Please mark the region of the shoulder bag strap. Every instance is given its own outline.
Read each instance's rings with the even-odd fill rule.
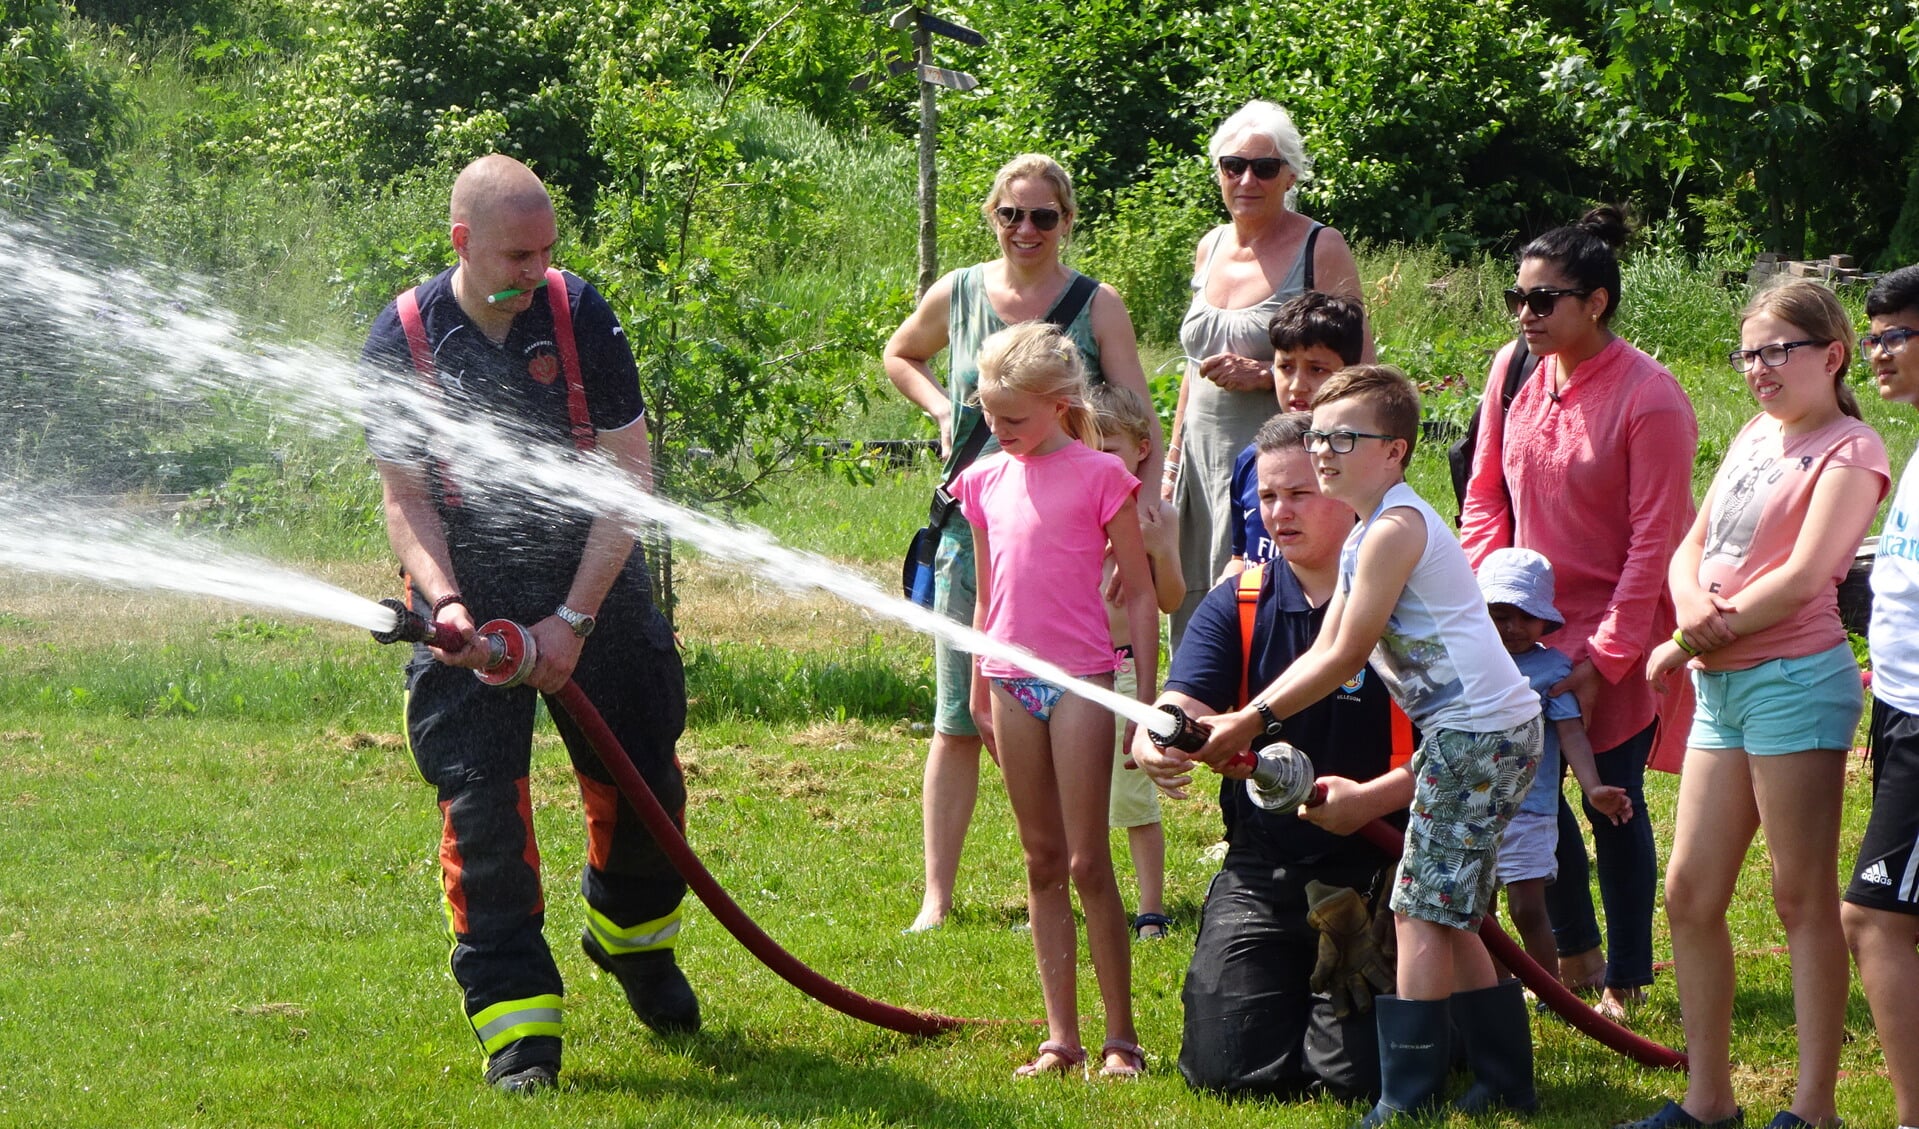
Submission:
[[[1076,272],[1075,277],[1046,316],[1045,320],[1062,331],[1077,318],[1099,286],[1099,280]]]
[[[957,500],[951,493],[951,488],[959,476],[978,456],[991,430],[982,421],[974,427],[961,447],[952,472],[934,492],[929,512],[929,525],[937,527],[944,524],[957,504]]]
[[[596,446],[596,435],[587,406],[581,366],[571,317],[570,300],[564,275],[559,269],[549,266],[546,271],[547,294],[554,324],[555,339],[567,385],[568,405],[572,437],[577,449],[590,452]]]
[[[1307,235],[1302,252],[1303,260],[1303,290],[1308,291],[1314,290],[1315,275],[1314,270],[1314,256],[1316,241],[1326,225],[1315,222]]]

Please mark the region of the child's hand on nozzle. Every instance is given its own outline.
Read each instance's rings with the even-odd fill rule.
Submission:
[[[1629,794],[1624,788],[1607,785],[1599,785],[1585,791],[1585,798],[1590,805],[1604,815],[1615,825],[1622,825],[1633,817],[1633,806]]]

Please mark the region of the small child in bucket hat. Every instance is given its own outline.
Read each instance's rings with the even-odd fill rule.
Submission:
[[[1554,975],[1558,974],[1557,951],[1546,906],[1546,887],[1556,879],[1557,813],[1562,776],[1560,758],[1562,751],[1590,804],[1617,824],[1632,818],[1631,800],[1624,789],[1601,784],[1576,700],[1571,693],[1552,694],[1550,689],[1571,674],[1571,661],[1563,654],[1539,643],[1541,637],[1564,626],[1564,618],[1554,605],[1555,580],[1551,562],[1535,550],[1505,547],[1488,554],[1477,572],[1478,583],[1502,642],[1541,699],[1545,723],[1544,751],[1532,785],[1506,830],[1497,857],[1497,877],[1506,888],[1509,914],[1529,956]]]

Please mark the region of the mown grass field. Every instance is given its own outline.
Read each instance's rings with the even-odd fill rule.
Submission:
[[[696,906],[679,952],[705,1002],[706,1031],[685,1041],[664,1042],[638,1026],[616,988],[577,952],[581,810],[562,751],[548,729],[536,749],[533,797],[547,875],[548,932],[569,985],[563,1090],[525,1101],[488,1091],[446,967],[434,852],[439,817],[399,738],[399,659],[352,629],[272,618],[241,608],[7,577],[0,633],[0,1031],[0,1126],[821,1126],[1346,1125],[1357,1112],[1332,1103],[1228,1104],[1189,1094],[1176,1074],[1180,990],[1219,825],[1206,801],[1168,804],[1169,890],[1178,925],[1171,941],[1135,946],[1135,1004],[1152,1071],[1138,1083],[1014,1082],[1010,1068],[1030,1054],[1038,1008],[1016,839],[1002,793],[990,776],[969,843],[954,921],[930,935],[901,936],[919,899],[919,780],[929,668],[921,642],[839,603],[782,596],[698,560],[685,562],[681,626],[689,645],[695,723],[681,745],[692,793],[690,839],[723,884],[785,946],[828,976],[885,1001],[993,1022],[916,1042],[818,1007],[763,968]],[[1782,1103],[1793,1078],[1789,973],[1769,904],[1764,849],[1754,850],[1731,917],[1741,958],[1735,1046],[1747,1109],[1762,1118]],[[921,469],[863,489],[798,482],[754,514],[790,541],[826,551],[881,579],[931,473]],[[1681,1080],[1626,1063],[1548,1018],[1535,1021],[1543,1109],[1532,1122],[1553,1129],[1601,1125],[1654,1108]],[[1853,989],[1840,1106],[1853,1126],[1889,1125],[1892,1112],[1869,1014]],[[1670,1045],[1681,1038],[1671,978],[1664,973],[1636,1028]],[[391,573],[378,561],[302,565],[353,590],[381,595]],[[1847,857],[1864,825],[1867,777],[1856,770],[1848,790]],[[1668,843],[1675,779],[1651,783],[1653,817]],[[1087,1038],[1100,1031],[1089,978],[1081,992]]]

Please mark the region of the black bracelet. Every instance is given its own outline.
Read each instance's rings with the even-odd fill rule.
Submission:
[[[464,607],[466,606],[462,595],[456,591],[445,595],[434,601],[431,606],[431,612],[436,616],[448,606],[454,604],[459,604]]]

